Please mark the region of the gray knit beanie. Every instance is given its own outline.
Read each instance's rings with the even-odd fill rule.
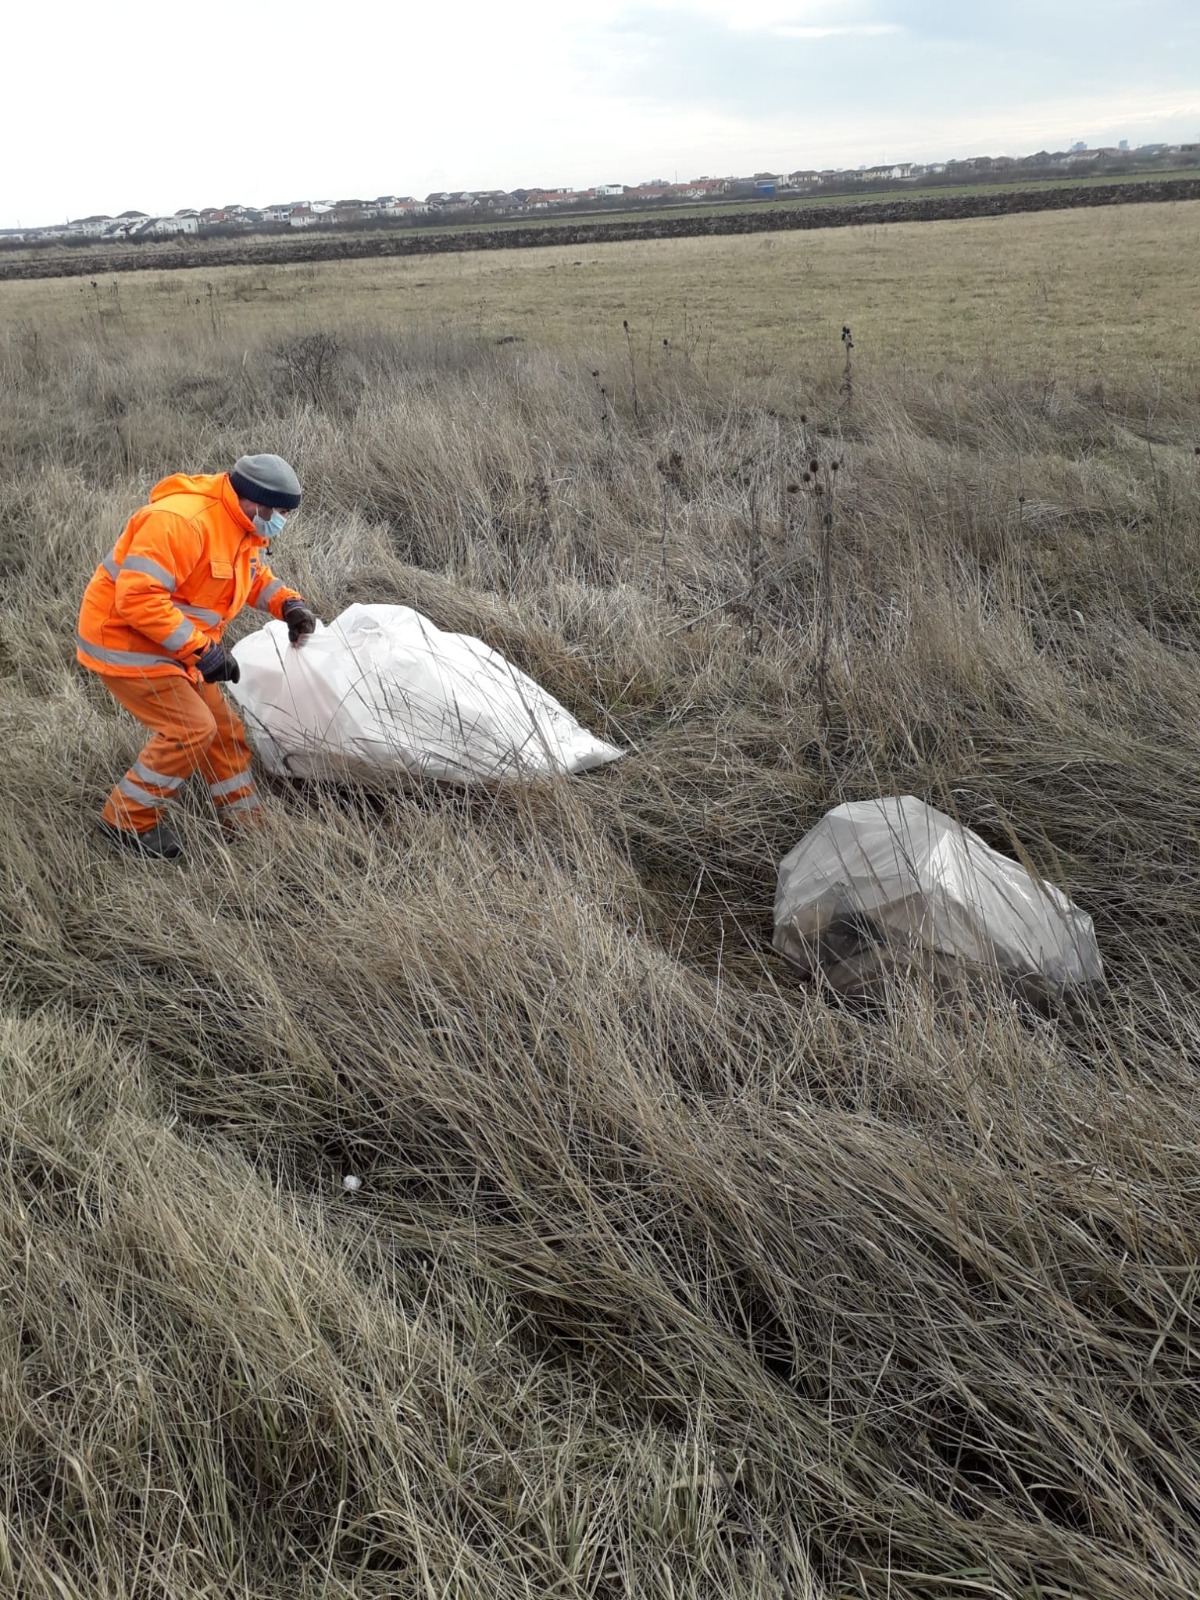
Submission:
[[[282,458],[272,453],[240,456],[229,476],[232,487],[239,496],[259,504],[283,510],[294,510],[300,502],[303,491],[294,469]]]

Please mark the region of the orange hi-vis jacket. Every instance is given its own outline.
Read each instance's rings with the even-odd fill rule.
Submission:
[[[182,670],[194,679],[196,658],[212,643],[219,640],[225,626],[247,603],[279,619],[283,605],[298,594],[275,577],[264,561],[268,545],[242,510],[228,474],[196,475],[176,474],[161,481],[151,490],[150,504],[135,512],[110,554],[99,564],[84,593],[78,625],[77,657],[88,669],[113,676],[162,676]]]

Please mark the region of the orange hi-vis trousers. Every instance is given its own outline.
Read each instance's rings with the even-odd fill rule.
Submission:
[[[251,825],[261,820],[261,808],[250,769],[251,758],[242,723],[215,684],[195,683],[181,673],[168,676],[122,677],[98,674],[108,691],[153,734],[128,772],[110,793],[102,815],[106,824],[141,834],[163,821],[163,808],[197,770],[207,781],[209,795],[227,825]]]

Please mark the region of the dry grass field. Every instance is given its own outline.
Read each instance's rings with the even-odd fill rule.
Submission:
[[[31,1600],[784,1600],[1192,1600],[1200,1590],[1200,1104],[1200,455],[1197,331],[1190,310],[1200,208],[1141,208],[848,234],[613,247],[574,263],[557,252],[221,275],[0,285],[0,1228],[0,1591]],[[155,478],[267,449],[295,460],[309,490],[272,559],[328,617],[356,598],[407,603],[499,647],[629,756],[599,774],[522,789],[365,794],[269,782],[265,834],[226,845],[196,793],[181,808],[188,863],[143,867],[108,854],[91,832],[103,794],[137,749],[134,726],[73,663],[74,619],[85,580]],[[917,793],[1033,863],[1094,915],[1109,987],[1085,1004],[1043,1017],[983,989],[941,1000],[914,978],[867,1012],[794,975],[769,950],[776,861],[831,804],[876,793]],[[854,327],[853,382],[844,386],[841,325]]]
[[[713,374],[825,371],[844,322],[853,327],[862,361],[888,368],[909,366],[922,375],[987,366],[1011,375],[1085,383],[1121,381],[1128,367],[1193,382],[1200,367],[1200,331],[1190,305],[1200,247],[1200,205],[1123,206],[1084,214],[1049,212],[1010,218],[785,234],[485,252],[382,261],[111,275],[95,280],[38,280],[0,284],[0,307],[9,321],[27,329],[75,330],[122,347],[146,334],[225,334],[234,342],[334,329],[369,339],[376,332],[518,340],[576,357],[627,360],[622,321],[629,321],[639,359],[659,361],[666,337],[677,359],[689,357]]]

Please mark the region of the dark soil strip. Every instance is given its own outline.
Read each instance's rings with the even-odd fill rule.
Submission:
[[[562,222],[449,232],[323,233],[249,241],[232,240],[87,248],[45,255],[35,249],[15,249],[0,256],[0,279],[88,276],[117,272],[240,265],[251,266],[548,246],[582,246],[639,240],[748,234],[907,222],[931,222],[1122,204],[1200,200],[1199,178],[943,196],[932,195],[832,205],[679,216],[657,216],[621,221]]]

